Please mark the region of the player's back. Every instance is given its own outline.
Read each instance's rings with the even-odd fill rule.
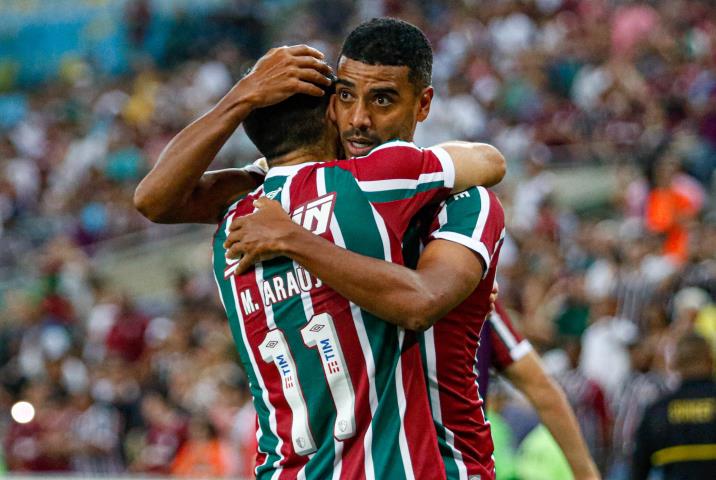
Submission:
[[[295,222],[338,245],[368,256],[401,262],[400,245],[407,222],[420,205],[447,195],[449,184],[438,179],[442,165],[434,154],[420,153],[431,158],[414,161],[413,169],[389,175],[378,167],[387,161],[368,158],[359,160],[272,168],[262,189],[233,205],[218,230],[214,242],[215,273],[242,361],[247,369],[259,421],[257,478],[415,478],[441,478],[443,470],[430,422],[426,388],[420,368],[420,352],[414,335],[379,319],[347,301],[285,256],[257,264],[254,270],[239,276],[232,275],[237,263],[224,263],[222,244],[232,218],[253,212],[252,202],[262,194],[280,201]],[[384,149],[383,154],[418,155],[410,144]],[[432,175],[433,185],[427,185],[424,168]],[[387,178],[401,174],[409,178]]]
[[[479,256],[486,267],[481,281],[468,298],[442,318],[430,329],[423,333],[422,346],[431,406],[441,450],[449,478],[480,478],[487,480],[494,477],[493,447],[488,423],[485,419],[477,384],[478,376],[476,358],[481,330],[490,309],[489,297],[493,287],[499,254],[504,234],[504,213],[497,197],[486,188],[476,187],[450,197],[440,210],[432,227],[428,240],[439,239],[460,243]]]

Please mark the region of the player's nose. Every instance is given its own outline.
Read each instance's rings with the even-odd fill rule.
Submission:
[[[356,102],[350,117],[351,125],[354,129],[364,130],[370,128],[372,125],[372,123],[369,110],[360,102]]]

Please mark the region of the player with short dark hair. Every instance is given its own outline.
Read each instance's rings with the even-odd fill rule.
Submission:
[[[433,54],[429,41],[422,31],[411,24],[398,19],[382,17],[373,19],[363,23],[350,32],[343,44],[339,57],[345,57],[369,65],[407,66],[409,71],[407,80],[419,90],[429,87],[432,82],[432,72]]]
[[[327,131],[326,124],[326,112],[330,98],[334,90],[334,85],[325,88],[325,94],[321,96],[301,95],[295,95],[277,104],[253,110],[246,118],[243,123],[244,129],[247,135],[257,148],[267,159],[280,157],[289,152],[319,144],[323,141],[322,137],[332,133]]]

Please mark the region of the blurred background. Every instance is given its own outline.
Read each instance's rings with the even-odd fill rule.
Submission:
[[[132,207],[132,191],[174,134],[216,102],[268,47],[307,42],[335,60],[345,34],[362,20],[381,15],[397,16],[421,27],[433,43],[435,97],[429,119],[415,135],[418,146],[455,138],[493,142],[508,158],[508,175],[497,190],[507,211],[508,237],[500,258],[500,298],[569,396],[596,461],[607,479],[623,480],[642,409],[675,385],[670,359],[676,337],[697,330],[716,347],[716,187],[716,4],[707,0],[621,1],[617,0],[367,1],[321,0],[0,0],[0,472],[23,474],[60,471],[68,476],[110,474],[250,477],[253,463],[255,421],[248,391],[211,275],[209,241],[214,228],[198,226],[156,226],[143,219]],[[534,413],[508,385],[494,382],[490,416],[499,431],[498,474],[501,479],[528,479],[535,444],[523,442],[538,423]],[[211,168],[245,165],[258,156],[240,130],[229,141]]]

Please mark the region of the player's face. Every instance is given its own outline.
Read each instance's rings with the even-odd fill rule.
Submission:
[[[347,157],[363,156],[376,146],[393,139],[412,141],[413,135],[417,122],[422,121],[427,117],[433,94],[432,86],[418,91],[409,79],[409,69],[405,66],[392,66],[370,65],[341,56],[338,66],[336,92],[331,101],[330,114],[337,125],[343,147]]]

